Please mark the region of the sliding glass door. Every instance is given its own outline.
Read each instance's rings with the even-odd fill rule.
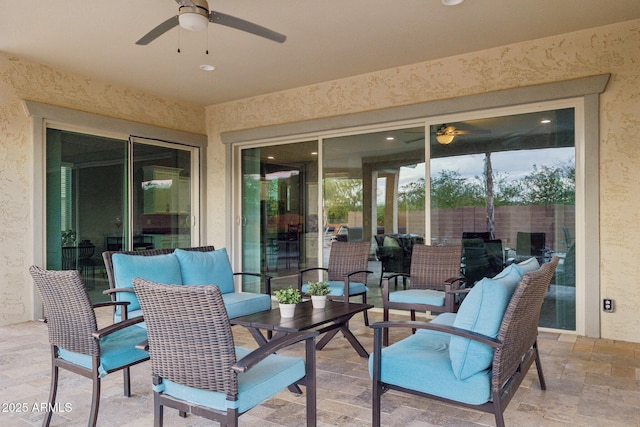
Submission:
[[[80,271],[91,298],[95,300],[106,299],[101,293],[107,286],[101,255],[105,250],[131,250],[190,246],[197,233],[192,227],[195,222],[197,181],[191,178],[197,175],[197,149],[156,141],[130,138],[122,139],[93,135],[60,129],[48,128],[46,135],[46,207],[47,269],[74,269]]]
[[[262,271],[277,276],[276,283],[295,286],[295,272],[301,267],[326,266],[333,241],[371,241],[368,301],[382,308],[380,281],[385,274],[409,272],[413,244],[462,245],[461,271],[470,286],[484,277],[492,277],[506,266],[534,257],[540,263],[548,262],[552,256],[559,256],[560,263],[544,300],[540,326],[555,329],[576,330],[576,304],[584,287],[580,280],[580,267],[576,268],[576,248],[582,249],[581,232],[576,226],[576,200],[585,195],[577,176],[585,176],[576,157],[580,147],[580,103],[566,102],[499,110],[441,118],[432,118],[372,129],[346,131],[342,134],[318,135],[318,142],[287,143],[239,148],[241,154],[242,258],[244,271]]]

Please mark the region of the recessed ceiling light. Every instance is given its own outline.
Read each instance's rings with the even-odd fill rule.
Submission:
[[[213,65],[203,64],[202,66],[201,64],[199,68],[204,71],[211,71],[215,70],[215,67]]]
[[[388,141],[392,141],[396,139],[392,136],[390,136],[386,137],[387,142]]]
[[[267,159],[272,160],[276,158],[273,156],[267,156]]]
[[[442,0],[442,4],[446,6],[453,6],[461,4],[464,0]]]
[[[541,119],[541,124],[546,124],[551,123],[551,120],[549,119],[543,119],[542,121]]]
[[[318,153],[316,152],[311,152],[311,155],[318,155]]]

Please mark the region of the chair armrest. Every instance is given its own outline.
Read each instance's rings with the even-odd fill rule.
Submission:
[[[298,271],[297,275],[298,279],[298,290],[302,292],[303,279],[303,275],[308,272],[311,271],[320,271],[320,270],[328,272],[328,268],[322,267],[311,267],[303,269],[302,269]]]
[[[265,280],[265,294],[271,294],[271,282],[272,276],[265,274],[258,273],[242,272],[236,272],[238,273],[233,273],[234,276],[239,275],[258,277]]]
[[[367,270],[359,270],[357,271],[352,271],[345,274],[345,278],[349,278],[354,275],[361,273],[373,274],[372,273],[374,272]]]
[[[503,345],[500,340],[468,330],[447,325],[435,324],[431,322],[411,321],[388,321],[384,322],[379,322],[369,325],[372,329],[381,331],[388,328],[400,328],[423,329],[436,331],[466,338],[485,344],[494,348],[499,348]]]
[[[148,352],[149,350],[149,345],[148,340],[144,340],[144,341],[140,343],[135,346],[136,349],[146,351]]]
[[[307,331],[309,332],[304,332],[288,334],[267,342],[265,345],[261,346],[244,357],[231,367],[235,372],[246,372],[262,360],[278,350],[304,340],[315,340],[315,338],[319,333],[316,331]]]
[[[129,327],[138,323],[144,322],[143,316],[138,316],[133,318],[124,320],[105,327],[97,330],[97,331],[92,333],[92,336],[97,339],[100,339],[110,334],[123,329]]]
[[[131,303],[127,301],[110,301],[106,302],[92,303],[93,308],[97,308],[113,306],[127,306]]]
[[[132,288],[113,288],[105,290],[102,293],[107,295],[114,294],[118,292],[122,292],[135,293],[135,290]]]
[[[466,285],[466,278],[462,277],[455,277],[445,280],[445,286],[447,287],[447,291],[448,290],[454,289],[453,290],[461,289],[463,285]]]

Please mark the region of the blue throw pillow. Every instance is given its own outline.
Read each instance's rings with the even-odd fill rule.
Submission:
[[[517,267],[521,269],[522,274],[529,272],[531,272],[539,269],[540,265],[536,257],[532,257],[528,259],[517,264]]]
[[[475,284],[463,301],[453,322],[453,326],[495,338],[498,333],[505,312],[515,289],[520,281],[517,271],[499,280],[484,278]],[[493,348],[466,338],[452,336],[450,342],[450,358],[453,372],[457,379],[464,380],[489,368],[492,363],[494,352]]]
[[[514,264],[510,264],[510,265],[503,269],[503,270],[491,279],[495,280],[499,280],[507,278],[514,278],[518,282],[521,278],[522,274],[522,270]]]
[[[112,256],[115,286],[119,288],[133,288],[132,282],[134,278],[138,277],[159,283],[181,285],[182,281],[178,260],[174,254],[169,254],[149,256],[133,255],[121,254],[117,253]],[[137,298],[134,293],[122,292],[117,294],[118,301],[129,301],[128,311],[140,310],[140,306]]]
[[[226,249],[224,248],[218,250],[206,252],[194,251],[189,251],[178,249],[174,251],[179,263],[182,276],[182,282],[186,285],[209,285],[213,284],[217,285],[223,294],[234,292],[234,286],[233,273]]]

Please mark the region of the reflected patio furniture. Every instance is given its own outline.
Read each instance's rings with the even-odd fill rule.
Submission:
[[[466,282],[467,287],[472,287],[474,283],[480,280],[484,277],[492,277],[499,273],[504,267],[504,253],[502,243],[500,239],[488,240],[484,240],[480,238],[462,238],[462,269]]]
[[[59,373],[60,367],[93,380],[92,402],[88,425],[95,426],[97,421],[101,389],[101,377],[122,369],[124,377],[124,396],[131,397],[129,367],[149,359],[147,351],[137,350],[135,346],[146,339],[146,330],[135,325],[143,321],[142,317],[129,319],[98,329],[94,308],[129,304],[122,302],[110,302],[91,304],[78,270],[58,271],[45,270],[32,265],[29,270],[43,301],[51,348],[51,358],[52,370],[48,410],[42,426],[48,426],[52,417],[56,399]]]
[[[375,236],[377,246],[376,255],[382,266],[382,272],[380,276],[380,286],[382,286],[382,282],[384,278],[395,273],[410,273],[412,251],[414,244],[423,244],[424,240],[421,236],[414,234],[395,234],[379,234]],[[403,284],[406,289],[406,280],[403,280]],[[397,279],[395,283],[397,288]]]
[[[546,233],[542,232],[517,232],[516,249],[516,253],[515,262],[521,262],[533,256],[537,258],[540,264],[542,264],[546,255]]]
[[[252,351],[235,346],[229,318],[219,288],[215,286],[178,286],[161,284],[137,278],[132,283],[142,306],[148,330],[148,346],[150,350],[154,400],[154,425],[162,426],[164,407],[171,407],[183,413],[190,413],[218,422],[222,425],[237,426],[239,416],[291,385],[301,384],[306,386],[306,426],[316,426],[316,390],[315,331],[288,334],[274,339]],[[305,342],[305,358],[279,355],[277,351],[299,342]]]
[[[389,309],[409,310],[412,322],[416,320],[416,311],[427,311],[440,313],[456,311],[459,303],[459,295],[465,290],[461,289],[466,280],[460,275],[461,255],[462,247],[457,245],[443,246],[413,245],[410,274],[402,273],[396,275],[410,280],[409,289],[390,292],[389,287],[389,281],[395,278],[393,275],[383,281],[383,321],[389,321]],[[388,331],[384,332],[384,345],[388,345]]]
[[[78,270],[80,273],[87,289],[95,289],[95,276],[96,262],[92,258],[95,252],[95,245],[89,241],[83,241],[77,246],[68,246],[62,247],[62,270]]]
[[[503,413],[525,378],[530,367],[535,361],[540,389],[546,389],[537,342],[539,319],[544,296],[559,260],[555,257],[537,270],[523,275],[518,284],[494,283],[483,282],[471,290],[461,305],[458,314],[446,313],[438,316],[430,322],[380,322],[371,326],[374,330],[374,349],[369,361],[369,371],[373,380],[372,401],[372,426],[381,426],[382,407],[381,396],[388,391],[405,393],[494,414],[497,427],[505,427]],[[384,349],[383,332],[389,329],[418,328],[418,332]],[[403,399],[396,394],[394,399]]]
[[[363,305],[367,300],[367,276],[373,272],[367,269],[371,242],[348,242],[334,241],[332,244],[327,267],[312,267],[304,269],[298,271],[298,289],[304,294],[310,281],[321,280],[317,277],[310,279],[313,272],[326,274],[330,289],[330,293],[326,297],[330,299],[348,302],[350,296],[361,296]],[[365,324],[368,325],[368,316],[367,311],[363,311]]]

